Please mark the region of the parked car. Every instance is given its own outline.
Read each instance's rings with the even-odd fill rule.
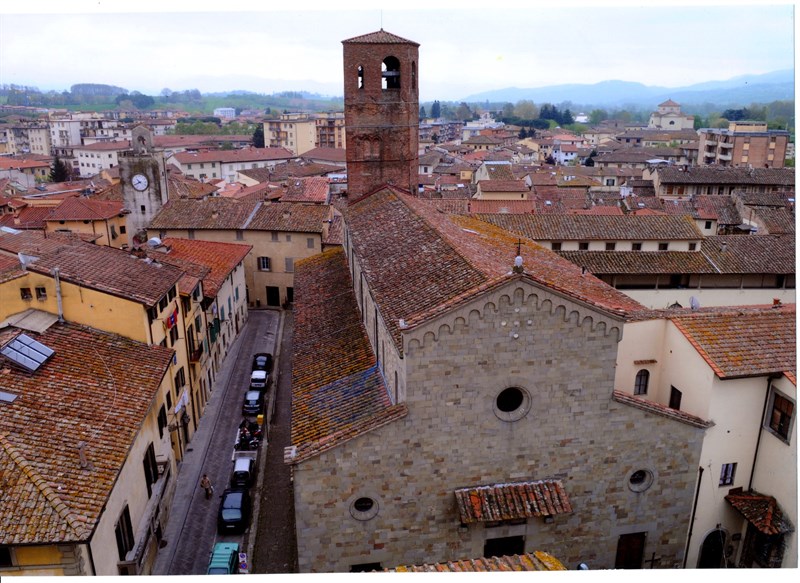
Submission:
[[[260,370],[255,370],[257,371],[252,371],[250,381],[249,389],[252,390],[266,391],[268,385],[269,379],[269,375],[266,371]]]
[[[218,575],[227,574],[234,574],[238,572],[238,562],[239,544],[231,542],[219,542],[214,545],[206,573]]]
[[[253,483],[255,477],[256,467],[256,461],[257,451],[236,451],[234,455],[233,469],[230,481],[231,488],[249,488]]]
[[[243,533],[249,525],[251,509],[251,502],[250,495],[247,489],[235,488],[237,489],[226,489],[221,496],[221,500],[218,513],[217,524],[217,531],[219,535],[230,533]]]
[[[252,370],[262,370],[271,373],[273,368],[273,356],[269,353],[258,353],[253,356]]]
[[[257,415],[261,413],[264,401],[264,393],[257,390],[248,390],[245,394],[242,409],[243,415]]]

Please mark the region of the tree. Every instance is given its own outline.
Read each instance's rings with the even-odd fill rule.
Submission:
[[[254,147],[259,148],[265,148],[265,138],[263,128],[263,124],[258,124],[255,129],[253,133],[252,143]]]
[[[69,180],[71,176],[71,168],[57,156],[56,157],[51,167],[50,178],[51,182],[64,182]]]
[[[541,115],[536,106],[531,100],[520,100],[514,108],[514,115],[520,119],[525,120],[532,120]]]
[[[468,120],[473,118],[473,114],[470,108],[465,102],[461,102],[457,108],[455,114],[456,118],[463,121]]]
[[[505,118],[509,118],[513,116],[514,116],[514,109],[515,109],[513,104],[509,102],[508,102],[503,105],[502,110],[502,117]]]
[[[439,102],[438,100],[433,102],[433,104],[431,108],[431,117],[437,119],[442,116],[441,115],[441,107]]]
[[[608,119],[608,114],[605,110],[601,109],[595,109],[591,111],[589,116],[589,120],[591,124],[596,125],[605,120]]]
[[[420,120],[422,120],[426,119],[427,116],[426,111],[424,105],[422,106],[420,106],[419,117]]]
[[[522,127],[519,132],[518,137],[520,139],[524,139],[528,137],[528,133],[524,127]]]

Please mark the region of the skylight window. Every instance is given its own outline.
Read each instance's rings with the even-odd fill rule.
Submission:
[[[25,334],[20,334],[0,350],[1,354],[16,364],[31,372],[36,371],[54,352],[53,350],[30,337]]]

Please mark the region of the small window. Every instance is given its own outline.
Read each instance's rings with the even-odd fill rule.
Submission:
[[[560,251],[562,248],[562,242],[552,242],[551,245],[551,249],[555,251]]]
[[[163,438],[164,429],[168,425],[166,410],[164,405],[161,405],[158,415],[158,423],[159,437]]]
[[[776,435],[788,443],[794,415],[794,404],[791,400],[777,392],[773,392],[772,397],[772,402],[770,406],[770,414],[768,420],[768,427]]]
[[[734,483],[734,481],[737,463],[728,463],[722,465],[721,468],[719,486],[732,486]]]
[[[530,397],[527,391],[519,387],[509,387],[504,389],[496,396],[493,408],[496,416],[503,421],[516,421],[523,418],[528,412],[531,406]]]
[[[589,248],[589,243],[587,242],[579,242],[578,246],[579,250],[588,250]]]
[[[134,546],[134,537],[129,509],[126,504],[115,526],[115,532],[118,550],[118,557],[120,561],[125,561],[128,553]]]
[[[287,234],[286,237],[286,242],[291,242],[292,240],[291,234]]]
[[[607,242],[605,245],[605,250],[608,251],[614,251],[616,247],[616,243],[614,242]]]
[[[148,496],[149,499],[152,494],[152,486],[158,479],[158,466],[157,466],[153,443],[151,442],[146,450],[144,459],[143,460],[143,465]]]
[[[705,221],[705,229],[711,229],[712,225],[712,221],[708,220],[710,221]]]
[[[679,410],[680,408],[682,396],[682,392],[671,385],[670,399],[669,404],[669,408]]]
[[[697,244],[695,243],[689,243],[689,251],[695,251],[697,247]]]
[[[258,269],[261,271],[271,271],[271,261],[270,257],[258,257]]]
[[[31,288],[27,287],[22,287],[24,288],[20,288],[20,293],[22,301],[23,300],[32,300],[32,295]]]
[[[668,249],[668,245],[670,245],[666,242],[660,242],[658,245],[658,250],[661,251],[667,251]]]
[[[188,229],[187,232],[187,238],[192,240],[195,239],[195,230],[193,229]]]
[[[271,241],[274,242],[278,242],[279,240],[279,234],[276,232],[272,232],[271,235]]]
[[[643,395],[647,394],[647,392],[649,381],[649,370],[643,369],[637,372],[635,380],[634,395]]]
[[[285,272],[290,273],[294,272],[294,259],[292,258],[285,258]]]
[[[641,251],[642,249],[642,243],[640,242],[633,242],[632,245],[632,250],[635,251]]]
[[[13,566],[11,555],[11,551],[9,547],[5,546],[0,546],[0,567],[9,567]]]
[[[315,243],[314,238],[309,237],[308,239],[307,237],[307,248],[312,249],[316,248],[315,247]]]
[[[369,520],[377,515],[379,510],[379,506],[377,502],[374,498],[366,496],[356,497],[350,505],[350,513],[352,517],[358,520]]]
[[[242,230],[236,230],[236,239],[237,241],[241,241],[244,240],[244,235]]]
[[[144,205],[140,205],[140,213],[144,215],[145,213],[146,215],[146,206]]]
[[[45,287],[36,287],[35,289],[37,300],[43,301],[47,299],[47,291]]]
[[[636,492],[643,492],[650,488],[654,480],[654,476],[652,472],[646,469],[638,469],[632,472],[628,478],[628,486],[631,491]]]

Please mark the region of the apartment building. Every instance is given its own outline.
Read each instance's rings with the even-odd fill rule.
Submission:
[[[316,129],[316,137],[315,146],[323,148],[335,148],[342,149],[346,148],[346,143],[344,121],[344,112],[322,112],[315,115]]]
[[[237,150],[222,150],[175,153],[167,158],[167,164],[174,164],[186,175],[202,181],[214,179],[224,179],[230,183],[234,182],[238,171],[260,168],[274,168],[275,165],[286,162],[295,157],[294,153],[285,147],[268,147],[266,148],[248,148]]]
[[[705,128],[698,130],[699,139],[698,165],[716,165],[728,167],[775,168],[784,168],[790,133],[785,130],[768,130],[766,122],[742,121],[729,122],[728,129]]]
[[[317,145],[318,120],[308,113],[284,113],[275,118],[268,119],[263,122],[264,127],[265,145],[272,148],[283,148],[292,152],[296,157],[312,149]],[[336,132],[336,118],[326,120],[333,121],[332,131],[335,138]],[[329,126],[324,126],[326,130],[326,139],[330,139]]]

